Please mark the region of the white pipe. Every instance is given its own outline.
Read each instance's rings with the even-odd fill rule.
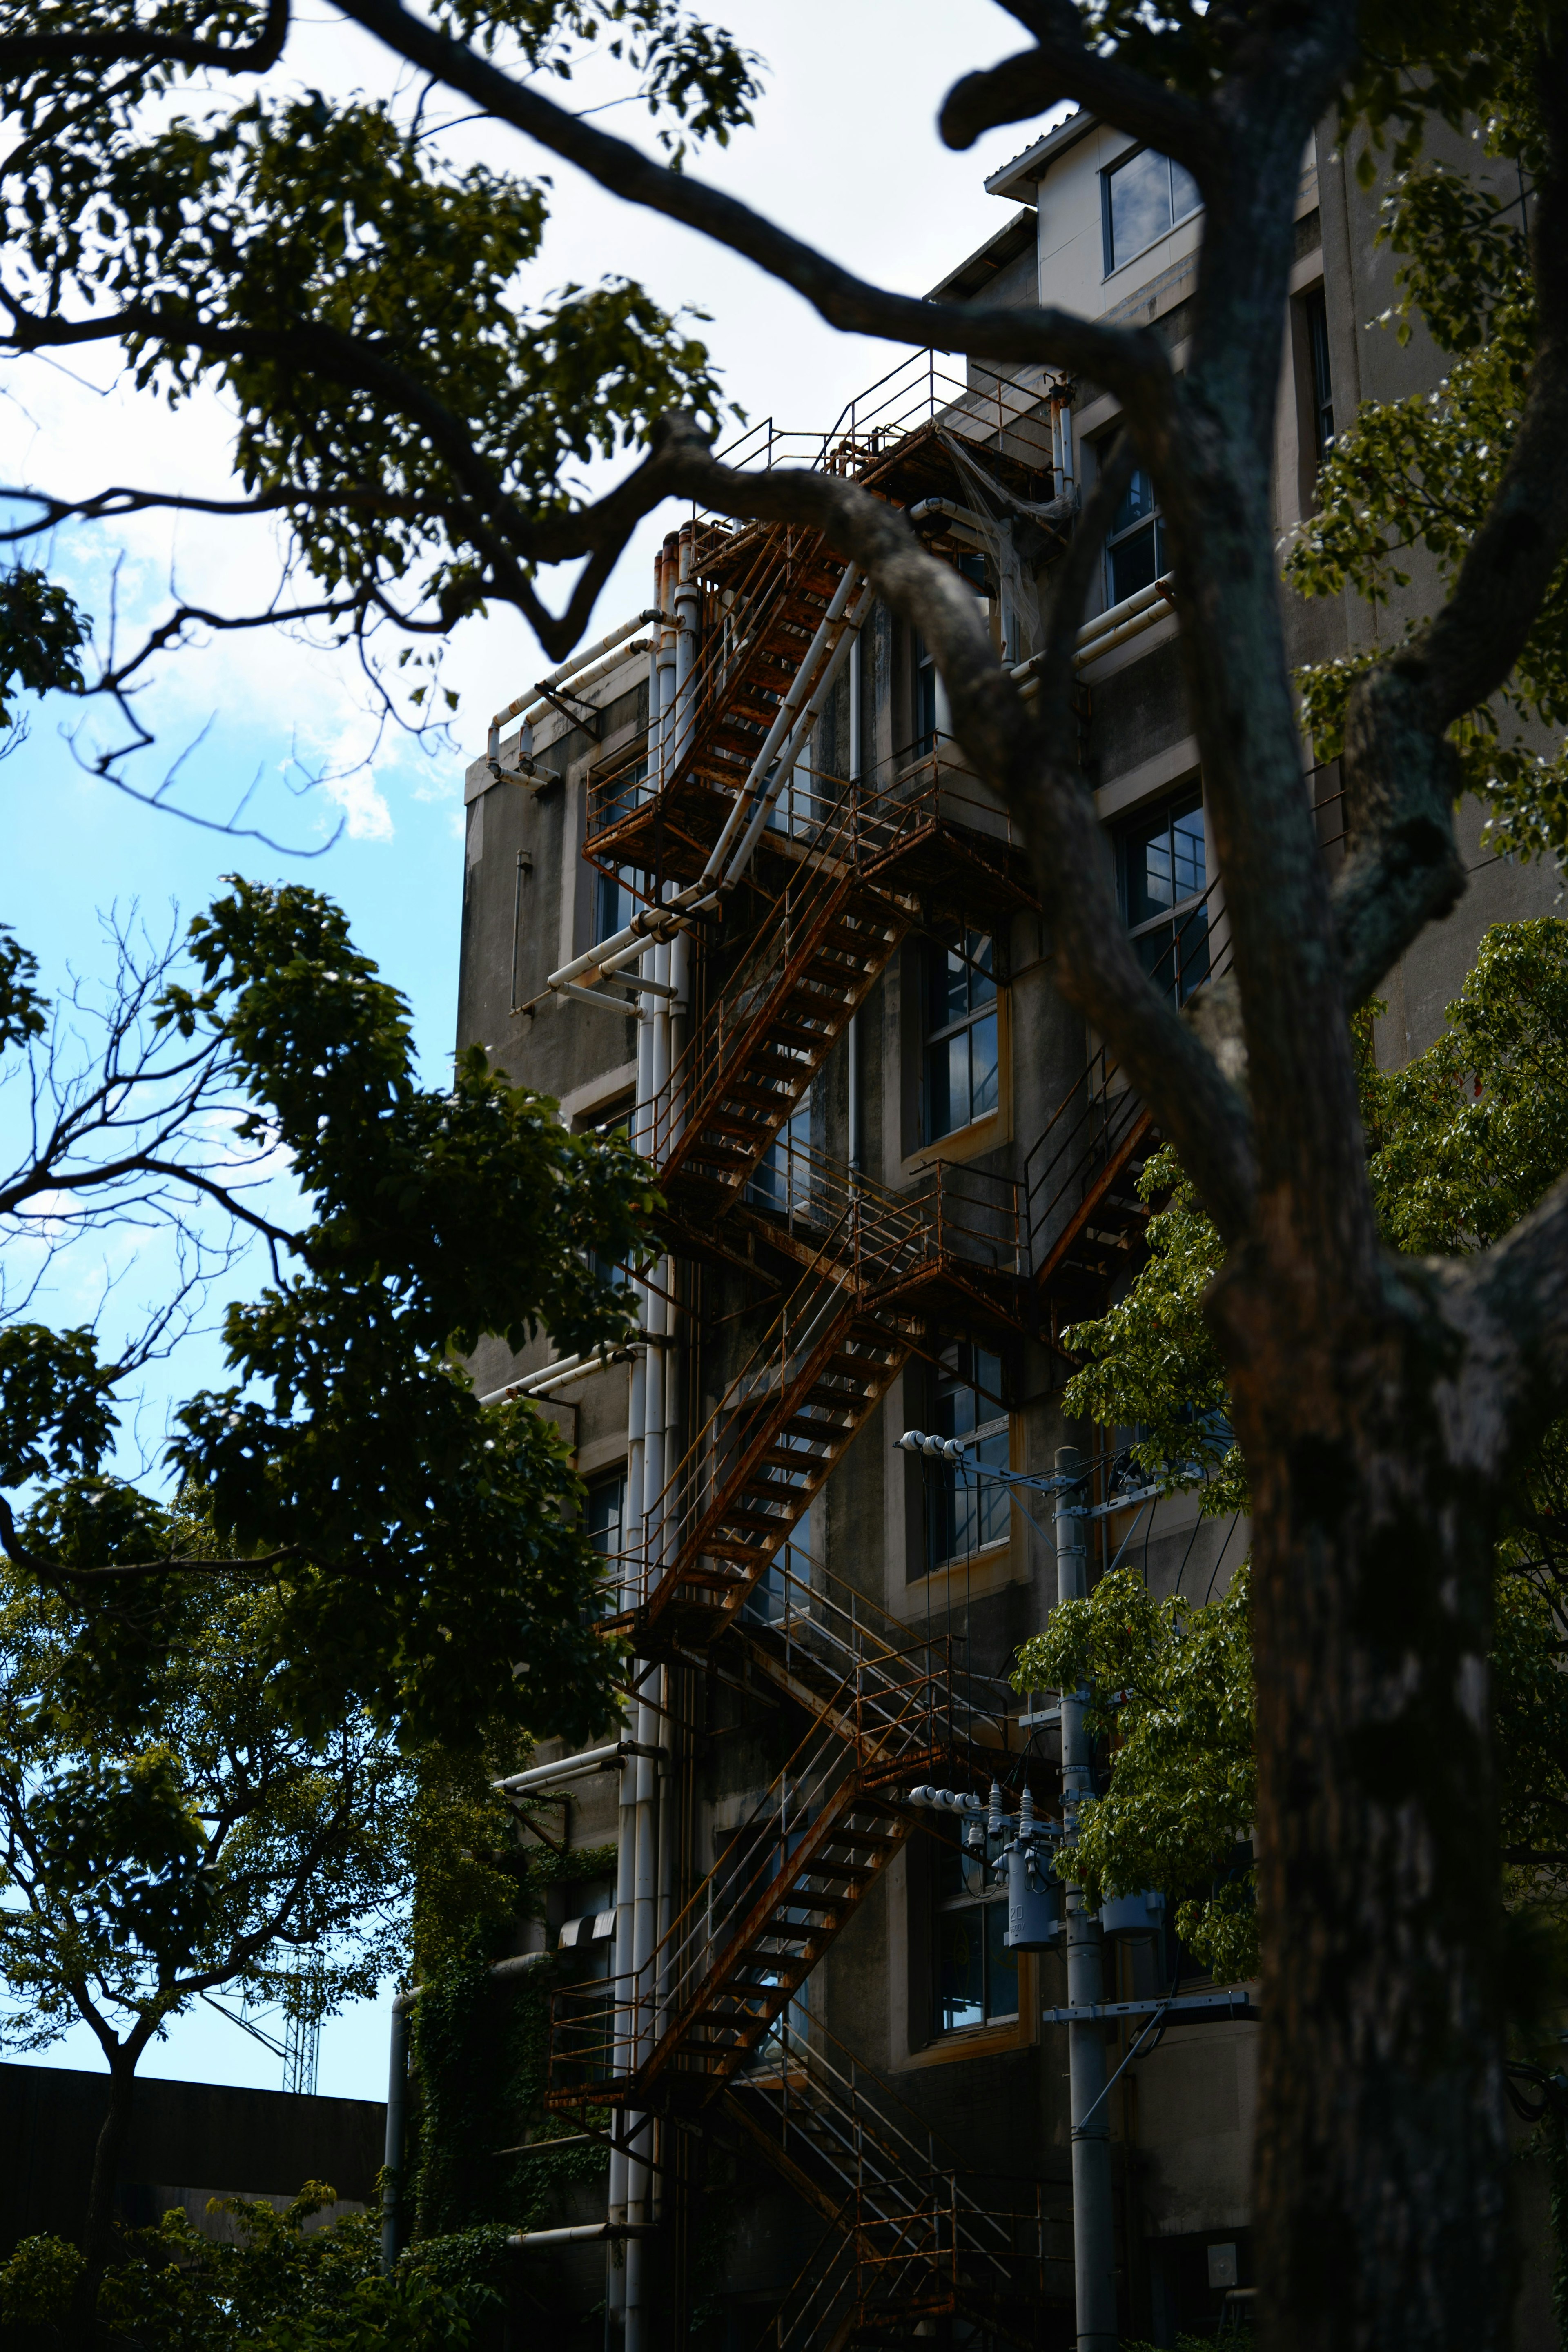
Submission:
[[[1052,425],[1053,467],[1055,477],[1055,496],[1071,497],[1076,482],[1073,440],[1073,425],[1070,400],[1058,397],[1050,402]]]
[[[556,772],[537,769],[532,757],[532,727],[553,706],[546,696],[531,703],[524,695],[491,718],[488,733],[486,761],[494,782],[511,783],[536,793],[557,779]],[[601,681],[623,663],[647,646],[623,643],[639,627],[658,618],[658,614],[647,610],[551,675],[532,690],[535,695],[574,677],[579,695]],[[500,730],[520,712],[523,713],[520,736],[520,770],[507,770],[500,763]],[[601,657],[606,646],[617,648],[605,657]]]
[[[755,802],[749,823],[722,879],[726,887],[739,881],[779,793],[798,761],[866,616],[872,599],[872,587],[868,581],[840,625],[840,634],[816,688],[779,753],[773,782]],[[763,762],[760,754],[753,776]]]
[[[656,610],[647,608],[576,655],[496,714],[490,723],[492,730],[497,730],[522,712],[530,701],[574,677],[604,655],[621,646],[642,626],[657,624],[662,615]]]
[[[515,2249],[628,2239],[637,2234],[652,2234],[651,2225],[637,2233],[631,2225],[608,2221],[602,2223],[572,2225],[534,2231],[512,2233],[506,2240],[507,2246]]]
[[[811,678],[831,638],[835,661],[847,632],[858,625],[844,619],[860,572],[853,562],[847,569],[797,669],[796,675],[732,803],[700,880],[710,883],[718,876],[730,845],[745,814],[748,799],[758,789],[807,694]]]
[[[616,1742],[560,1759],[554,1763],[528,1769],[520,1773],[491,1782],[491,1788],[498,1791],[518,1793],[538,1787],[552,1786],[563,1780],[584,1777],[612,1769],[624,1761],[628,1750],[626,1742]]]
[[[921,501],[907,509],[907,520],[913,525],[930,516],[940,515],[960,532],[973,539],[978,546],[984,548],[987,533],[983,519],[974,511],[953,501],[939,497],[932,497]]]
[[[1173,598],[1167,597],[1130,616],[1116,627],[1097,633],[1087,645],[1079,645],[1073,656],[1074,669],[1081,669],[1121,645],[1158,624],[1173,604]]]
[[[481,1407],[535,1395],[572,1378],[584,1377],[635,1354],[644,1343],[640,1335],[614,1351],[590,1350],[575,1354],[479,1398]]]
[[[861,1055],[860,1013],[858,1007],[850,1019],[847,1051],[848,1127],[847,1154],[850,1171],[859,1172],[862,1165],[863,1145],[861,1130]],[[848,678],[848,778],[853,796],[862,773],[861,733],[863,719],[863,636],[857,631],[849,661]]]
[[[1117,2352],[1117,2304],[1104,2028],[1100,2022],[1075,2021],[1068,2026],[1071,2173],[1078,2352]],[[1058,1449],[1054,1465],[1058,1483],[1055,1520],[1058,1603],[1082,1599],[1087,1590],[1082,1464],[1076,1448]],[[1091,2008],[1103,2000],[1102,1941],[1098,1916],[1087,1910],[1081,1887],[1068,1880],[1067,1927],[1068,1997],[1069,2008]],[[1063,1822],[1070,1852],[1092,1784],[1082,1693],[1062,1691],[1060,1712]]]

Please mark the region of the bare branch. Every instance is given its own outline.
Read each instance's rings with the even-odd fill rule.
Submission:
[[[689,175],[657,164],[629,142],[616,138],[513,79],[482,56],[415,16],[398,0],[342,0],[342,11],[397,54],[579,168],[620,198],[679,222],[743,257],[799,293],[834,327],[899,342],[1021,362],[1052,360],[1088,374],[1131,403],[1151,376],[1165,373],[1164,349],[1150,331],[1108,326],[1058,310],[929,302],[870,285],[731,197]]]
[[[939,130],[948,147],[963,152],[990,127],[1037,118],[1064,99],[1074,100],[1109,122],[1181,161],[1204,187],[1214,176],[1220,147],[1220,126],[1210,110],[1096,51],[1084,39],[1084,20],[1071,0],[1022,1],[1007,10],[1035,36],[1037,46],[985,70],[963,77],[951,90],[939,116]]]
[[[16,75],[53,64],[170,63],[228,72],[267,72],[282,56],[289,25],[289,0],[268,0],[262,28],[253,41],[235,47],[140,28],[90,35],[39,32],[0,37],[0,75]]]
[[[77,1568],[34,1552],[21,1540],[10,1503],[0,1494],[0,1549],[13,1563],[50,1582],[89,1587],[147,1579],[174,1573],[208,1575],[238,1572],[261,1572],[300,1556],[299,1547],[287,1546],[268,1553],[239,1557],[201,1558],[175,1556],[138,1562],[100,1564],[90,1568]]]

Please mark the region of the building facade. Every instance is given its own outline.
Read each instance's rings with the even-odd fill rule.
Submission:
[[[607,2132],[604,2189],[576,2191],[553,2236],[521,2251],[565,2340],[641,2352],[691,2341],[787,2352],[912,2335],[1044,2346],[1075,2339],[1073,2145],[1064,1922],[1010,1934],[1008,1892],[964,1850],[965,1816],[910,1800],[916,1787],[1060,1813],[1061,1703],[1006,1686],[1011,1659],[1064,1590],[1056,1505],[1073,1500],[1089,1581],[1131,1539],[1153,1593],[1221,1591],[1247,1548],[1246,1525],[1202,1517],[1195,1495],[1140,1505],[1117,1433],[1068,1423],[1061,1329],[1108,1303],[1138,1263],[1151,1123],[1097,1040],[1057,993],[1025,856],[996,799],[965,767],[927,650],[813,533],[691,517],[666,540],[643,618],[501,714],[468,774],[459,1045],[476,1042],[577,1129],[623,1123],[660,1171],[667,1251],[637,1286],[641,1339],[624,1361],[581,1366],[485,1343],[472,1368],[481,1393],[526,1393],[568,1433],[606,1567],[605,1612],[633,1646],[628,1710],[596,1759],[542,1759],[533,1783],[565,1794],[570,1845],[620,1858],[552,1896],[559,1916],[527,1932],[558,1953],[551,2112]],[[1117,2325],[1162,2344],[1246,2312],[1256,2032],[1246,1992],[1201,1980],[1153,1905],[1096,1926],[1105,1999],[1125,2012],[1095,2027]],[[807,442],[752,436],[734,461],[830,465],[892,498],[983,600],[999,650],[1019,667],[1037,650],[1041,584],[1118,418],[1112,398],[1041,369],[1006,378],[920,353]],[[1125,919],[1151,972],[1178,1001],[1225,967],[1226,923],[1183,683],[1156,485],[1137,473],[1117,518],[1077,654],[1080,725]],[[1079,114],[990,179],[1006,223],[934,291],[1152,323],[1181,367],[1203,234],[1195,188],[1178,166]],[[1364,329],[1390,302],[1394,257],[1375,246],[1376,207],[1326,144],[1303,163],[1276,463],[1281,539],[1305,517],[1335,418],[1436,380],[1432,352]],[[1391,982],[1379,1052],[1395,1063],[1431,1042],[1488,921],[1553,909],[1557,877],[1484,856],[1474,825],[1468,898],[1411,950]],[[1404,615],[1331,600],[1289,608],[1293,656],[1316,660],[1401,627]],[[1307,775],[1328,859],[1342,837],[1336,773]],[[1135,2050],[1157,1994],[1209,2000]]]

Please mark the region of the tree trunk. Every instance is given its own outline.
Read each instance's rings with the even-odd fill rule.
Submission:
[[[1464,1460],[1487,1454],[1491,1433],[1465,1428],[1455,1376],[1457,1339],[1418,1286],[1388,1269],[1381,1292],[1360,1315],[1326,1305],[1304,1265],[1289,1280],[1258,1278],[1256,1265],[1223,1276],[1215,1306],[1233,1360],[1237,1422],[1253,1475],[1263,2012],[1258,2184],[1258,2275],[1269,2345],[1283,2352],[1485,2352],[1508,2341],[1499,1890],[1488,1672],[1495,1506],[1493,1478]]]
[[[135,2067],[144,2043],[128,2042],[109,2051],[109,2095],[104,2116],[96,2145],[81,2242],[85,2261],[72,2305],[68,2335],[73,2352],[91,2352],[98,2336],[96,2312],[99,2291],[110,2251],[116,2182],[132,2116]]]

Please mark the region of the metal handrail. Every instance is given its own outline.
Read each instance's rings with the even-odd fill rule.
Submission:
[[[721,1973],[749,1916],[774,1887],[788,1895],[793,1853],[830,1810],[852,1811],[868,1772],[883,1780],[953,1752],[952,1642],[945,1636],[915,1636],[902,1652],[859,1663],[843,1680],[786,1764],[735,1829],[728,1845],[639,1969],[590,1985],[558,1989],[552,2003],[551,2068],[552,2076],[583,2070],[585,2081],[565,2084],[574,2095],[591,2097],[595,2082],[632,2078],[694,2011],[705,1988]],[[769,2004],[760,1990],[747,2014],[764,2015]],[[799,1884],[805,1895],[812,1874],[807,1865]]]

